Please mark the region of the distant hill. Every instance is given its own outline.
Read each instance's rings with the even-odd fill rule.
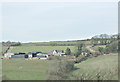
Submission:
[[[11,44],[13,46],[75,46],[75,45],[83,43],[84,44],[91,44],[91,39],[95,38],[93,39],[97,38],[98,39],[113,39],[111,38],[117,39],[118,37],[118,35],[120,35],[120,34],[116,34],[112,35],[104,34],[99,34],[101,35],[96,35],[94,36],[90,39],[79,40],[75,40],[61,41],[57,41],[43,42],[31,42],[27,43],[13,42],[8,41],[6,42],[2,42],[3,47],[4,46],[7,46]]]

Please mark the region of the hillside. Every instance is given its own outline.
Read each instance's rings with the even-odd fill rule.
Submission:
[[[105,80],[109,79],[113,80],[117,80],[118,78],[118,54],[113,54],[115,55],[110,55],[100,56],[95,58],[91,58],[87,60],[82,62],[83,63],[75,64],[75,67],[78,69],[73,72],[74,73],[78,75],[81,74],[88,74],[92,76],[94,78],[96,77],[94,76],[98,73],[102,74],[101,75],[101,76],[105,76],[104,79]]]

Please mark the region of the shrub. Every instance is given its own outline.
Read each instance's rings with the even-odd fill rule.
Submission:
[[[88,58],[83,55],[79,56],[77,59],[76,57],[75,63],[79,63],[87,59]]]
[[[49,65],[49,69],[47,71],[47,76],[48,74],[47,79],[50,80],[62,80],[67,79],[68,75],[69,77],[70,71],[71,73],[74,68],[74,63],[72,61],[64,60],[58,60],[57,62],[55,59],[53,63]]]

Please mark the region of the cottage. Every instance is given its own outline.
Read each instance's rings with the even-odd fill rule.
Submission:
[[[65,55],[64,51],[62,50],[53,50],[53,55],[56,56],[60,56]]]
[[[86,51],[82,51],[81,55],[88,56],[90,56],[92,53],[88,50],[84,50]]]

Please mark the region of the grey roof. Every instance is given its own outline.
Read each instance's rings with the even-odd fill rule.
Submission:
[[[64,50],[54,50],[57,52],[64,52]]]
[[[39,53],[43,53],[39,51],[33,51],[30,53],[35,53],[33,54]]]

